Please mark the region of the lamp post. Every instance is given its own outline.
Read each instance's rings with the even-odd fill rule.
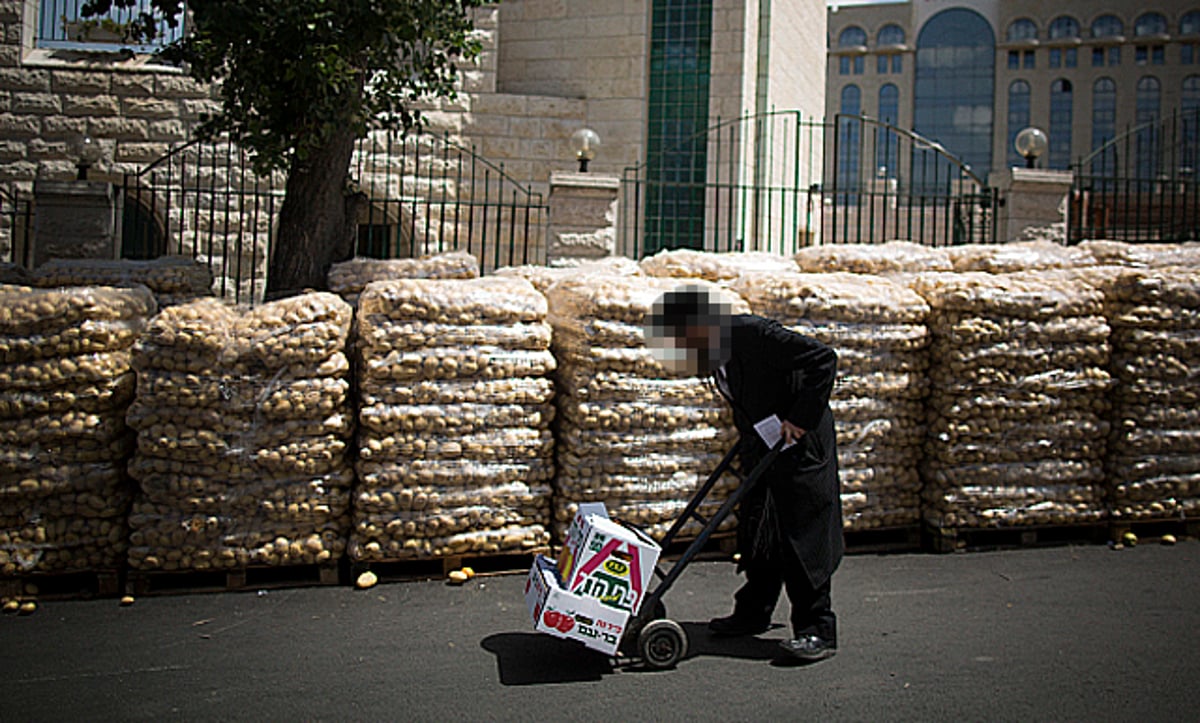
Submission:
[[[78,140],[76,150],[78,159],[76,163],[77,169],[77,180],[88,180],[88,170],[99,161],[103,154],[103,150],[98,142],[89,135],[84,135]]]
[[[576,159],[579,163],[579,172],[588,172],[588,164],[595,156],[596,150],[601,144],[599,135],[590,128],[581,128],[574,133],[571,138],[571,147]]]
[[[1048,150],[1048,140],[1046,134],[1041,130],[1035,127],[1027,127],[1018,132],[1014,141],[1015,150],[1026,160],[1026,168],[1035,168],[1037,159]]]

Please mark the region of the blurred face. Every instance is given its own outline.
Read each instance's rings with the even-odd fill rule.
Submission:
[[[729,306],[712,291],[704,287],[688,286],[664,295],[657,303],[647,319],[645,331],[646,342],[658,362],[671,373],[695,376],[711,374],[729,358],[729,336],[732,321]]]

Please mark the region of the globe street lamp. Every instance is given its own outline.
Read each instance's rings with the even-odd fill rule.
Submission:
[[[600,138],[596,132],[589,128],[581,128],[574,133],[571,138],[571,146],[575,157],[579,162],[579,172],[587,172],[589,163],[595,156],[596,150],[601,144]]]
[[[1035,127],[1028,127],[1018,132],[1014,141],[1015,150],[1026,160],[1026,168],[1035,168],[1037,159],[1048,150],[1048,140],[1046,134],[1041,130]]]

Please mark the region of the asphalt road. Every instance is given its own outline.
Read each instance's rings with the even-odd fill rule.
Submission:
[[[1180,721],[1200,718],[1200,542],[1185,542],[1173,547],[1145,544],[1121,551],[1089,546],[946,555],[858,556],[847,558],[833,581],[842,650],[831,660],[809,666],[779,664],[775,645],[788,631],[781,625],[760,638],[721,642],[706,635],[702,621],[728,611],[738,579],[730,563],[696,562],[666,598],[670,615],[689,629],[693,651],[675,670],[648,672],[618,665],[573,643],[530,632],[520,576],[479,578],[459,588],[437,582],[383,584],[369,591],[329,588],[144,598],[124,609],[114,600],[47,602],[33,615],[0,618],[0,720],[299,719],[444,721],[449,720],[997,720]],[[786,602],[775,618],[786,621]]]

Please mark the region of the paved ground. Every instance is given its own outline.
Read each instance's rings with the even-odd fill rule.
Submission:
[[[1094,546],[947,555],[856,556],[848,558],[834,580],[842,649],[835,659],[803,668],[773,661],[782,626],[758,639],[728,642],[709,639],[701,622],[726,611],[738,579],[729,563],[696,563],[667,598],[668,610],[690,630],[694,652],[674,671],[649,672],[620,668],[574,644],[529,632],[520,576],[479,579],[459,589],[436,583],[387,584],[365,592],[336,588],[145,598],[125,609],[112,600],[45,603],[34,616],[0,618],[0,720],[295,719],[370,720],[892,720],[1196,720],[1200,711],[1200,542],[1170,547],[1145,544],[1118,552]]]

